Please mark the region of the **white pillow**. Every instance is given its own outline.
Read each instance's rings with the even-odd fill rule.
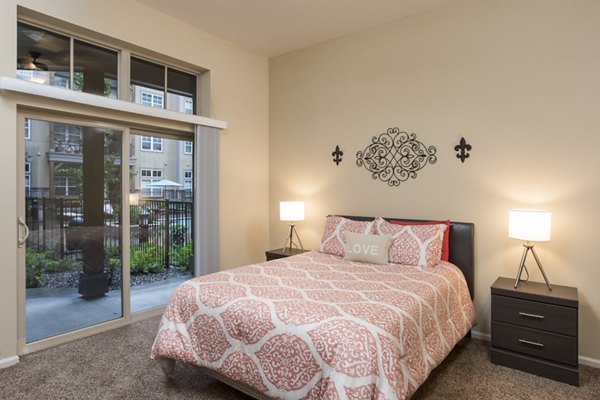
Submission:
[[[389,248],[391,241],[391,235],[377,235],[361,234],[349,232],[345,232],[346,242],[344,259],[352,261],[358,261],[376,264],[388,264],[389,252]]]

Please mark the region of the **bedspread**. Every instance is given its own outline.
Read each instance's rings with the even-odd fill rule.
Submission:
[[[347,261],[335,256],[312,251],[296,256],[237,268],[189,280],[178,287],[172,296],[163,315],[151,354],[153,358],[168,358],[206,367],[274,398],[295,399],[402,399],[410,397],[431,372],[474,325],[474,308],[463,276],[458,267],[443,261],[432,269],[394,264],[378,265]]]

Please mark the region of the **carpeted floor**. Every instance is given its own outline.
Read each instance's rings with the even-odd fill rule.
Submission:
[[[148,357],[158,324],[158,317],[125,327],[22,357],[20,364],[0,370],[0,399],[33,399],[37,400],[56,399],[176,399],[217,400],[248,399],[250,398],[209,377],[200,373],[195,367],[178,364],[176,370],[177,378],[172,382],[167,382],[159,366]],[[504,400],[521,399],[600,399],[600,369],[581,366],[580,388],[494,365],[489,362],[487,342],[465,339],[433,373],[415,396],[414,400],[437,399],[500,399]]]

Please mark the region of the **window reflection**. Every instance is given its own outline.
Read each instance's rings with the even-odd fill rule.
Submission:
[[[74,40],[74,70],[73,89],[79,91],[100,95],[112,98],[117,98],[118,55],[116,51],[112,51],[107,49],[77,40]]]
[[[165,108],[174,111],[190,114],[195,114],[196,90],[196,86],[197,76],[170,68],[163,65],[132,57],[131,62],[131,101],[147,106],[157,108]],[[165,91],[167,96],[165,102]]]
[[[59,87],[69,88],[70,74],[70,40],[68,37],[40,28],[19,22],[17,25],[17,78],[41,84]]]

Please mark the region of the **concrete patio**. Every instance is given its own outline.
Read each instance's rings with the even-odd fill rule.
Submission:
[[[106,295],[91,299],[84,299],[78,292],[78,288],[37,288],[27,289],[26,312],[26,339],[28,343],[122,317],[121,290],[110,290]],[[163,281],[131,287],[131,312],[133,313],[165,305],[173,292],[178,285],[193,277],[189,276],[171,278]]]

